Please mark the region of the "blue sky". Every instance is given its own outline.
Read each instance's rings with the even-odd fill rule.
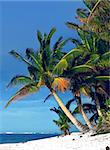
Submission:
[[[23,2],[17,1],[19,2],[9,1],[11,2],[5,1],[7,2],[0,2],[0,7],[2,8],[0,14],[0,19],[2,23],[0,26],[0,84],[0,132],[37,132],[52,133],[59,132],[59,129],[55,126],[52,120],[58,117],[48,109],[52,108],[57,105],[53,97],[44,104],[43,100],[49,93],[48,89],[42,88],[38,94],[31,95],[23,99],[12,104],[5,110],[3,110],[3,107],[6,102],[19,88],[19,87],[12,88],[6,89],[6,86],[9,82],[12,77],[16,75],[22,75],[22,74],[26,75],[27,71],[26,67],[23,63],[16,60],[8,54],[9,51],[14,49],[23,54],[24,54],[26,48],[34,48],[35,50],[39,48],[38,42],[36,36],[36,32],[38,29],[42,32],[48,32],[52,27],[56,27],[57,31],[53,37],[52,44],[61,34],[65,38],[78,36],[72,31],[66,27],[65,22],[70,21],[76,22],[75,16],[76,16],[75,10],[80,7],[84,7],[83,1],[67,1],[69,2],[63,1],[43,1]],[[72,96],[70,92],[67,92],[64,94],[59,93],[59,95],[64,102],[70,99]],[[70,43],[66,45],[64,50],[69,51],[73,47]]]

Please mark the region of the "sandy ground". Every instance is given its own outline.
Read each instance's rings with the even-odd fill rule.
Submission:
[[[78,133],[72,133],[71,135],[63,137],[56,137],[43,139],[39,140],[31,141],[25,143],[5,144],[0,144],[0,150],[106,150],[106,147],[109,146],[110,148],[110,133],[106,134],[99,135],[95,136],[91,136],[87,133],[83,135],[84,134]]]

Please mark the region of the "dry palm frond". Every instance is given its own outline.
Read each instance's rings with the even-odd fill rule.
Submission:
[[[61,77],[57,77],[59,78],[55,78],[52,84],[52,88],[55,90],[58,90],[63,92],[67,89],[68,89],[70,84],[69,80]]]
[[[10,103],[14,101],[22,98],[30,94],[38,91],[37,83],[35,84],[29,84],[20,89],[14,96],[12,96],[5,106],[6,109]]]

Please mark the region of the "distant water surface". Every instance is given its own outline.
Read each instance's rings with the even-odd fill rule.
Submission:
[[[12,143],[27,142],[28,141],[42,139],[56,136],[59,134],[8,134],[2,133],[4,134],[0,134],[0,144],[8,143]]]

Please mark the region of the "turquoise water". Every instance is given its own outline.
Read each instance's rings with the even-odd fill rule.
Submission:
[[[8,143],[12,143],[27,142],[28,141],[42,139],[56,136],[59,134],[0,134],[0,144]]]

